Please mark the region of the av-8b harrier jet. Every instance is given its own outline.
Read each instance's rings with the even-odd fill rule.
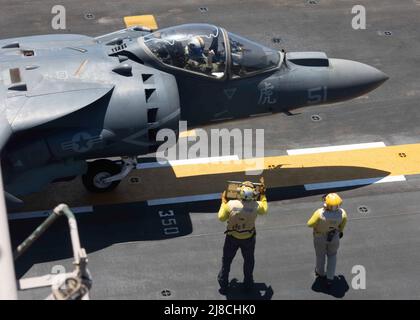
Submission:
[[[166,128],[177,130],[179,120],[186,120],[191,127],[215,121],[224,121],[260,114],[286,112],[300,107],[344,101],[364,94],[376,88],[388,78],[384,73],[370,66],[354,61],[328,58],[324,52],[280,52],[261,45],[216,26],[205,24],[187,24],[155,31],[142,27],[133,27],[95,38],[82,35],[44,35],[0,40],[0,147],[3,151],[1,157],[7,200],[18,203],[18,196],[37,191],[48,183],[82,175],[85,186],[92,191],[105,191],[114,188],[133,166],[135,156],[148,153],[158,145],[156,134],[159,129]],[[88,159],[108,158],[115,156],[133,157],[123,159],[122,166],[105,159],[87,163]]]

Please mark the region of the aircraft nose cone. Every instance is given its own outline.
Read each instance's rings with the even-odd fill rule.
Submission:
[[[329,96],[328,100],[335,101],[352,98],[365,94],[373,90],[379,86],[389,78],[385,73],[371,66],[358,62],[349,60],[337,59],[330,59],[330,65],[331,71],[329,79],[329,84],[328,88]]]

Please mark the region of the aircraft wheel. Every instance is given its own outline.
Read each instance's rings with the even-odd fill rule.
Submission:
[[[121,170],[120,166],[113,162],[109,160],[101,159],[103,160],[97,160],[93,162],[88,163],[88,170],[86,174],[82,176],[82,181],[86,189],[91,192],[99,193],[111,191],[117,187],[120,181],[115,181],[106,183],[102,180],[114,175],[118,174]]]

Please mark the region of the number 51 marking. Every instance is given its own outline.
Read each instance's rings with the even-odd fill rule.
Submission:
[[[323,87],[319,87],[313,88],[308,90],[308,102],[313,103],[315,103],[326,102],[327,98],[327,87],[325,86],[321,86]]]

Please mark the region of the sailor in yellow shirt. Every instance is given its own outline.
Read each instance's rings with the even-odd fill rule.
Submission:
[[[336,266],[337,254],[340,240],[343,235],[343,233],[347,220],[347,215],[344,209],[340,208],[342,200],[338,194],[334,193],[330,193],[323,198],[324,202],[324,206],[314,212],[312,216],[307,223],[308,227],[313,228],[314,244],[316,256],[316,265],[315,272],[316,276],[327,278],[327,284],[329,287],[334,279]],[[325,273],[325,263],[327,257],[327,269]]]
[[[220,285],[220,291],[223,295],[228,288],[230,267],[238,249],[240,248],[244,261],[243,271],[244,273],[244,288],[249,289],[254,285],[253,272],[255,261],[254,257],[255,245],[255,237],[256,233],[255,228],[255,221],[258,215],[266,214],[268,209],[263,177],[261,179],[262,186],[260,192],[260,200],[256,202],[256,192],[252,183],[247,181],[242,184],[240,191],[240,200],[233,200],[227,201],[225,191],[222,195],[222,203],[218,215],[219,220],[223,222],[227,221],[227,225],[226,236],[223,251],[222,266],[218,276],[218,281]]]

